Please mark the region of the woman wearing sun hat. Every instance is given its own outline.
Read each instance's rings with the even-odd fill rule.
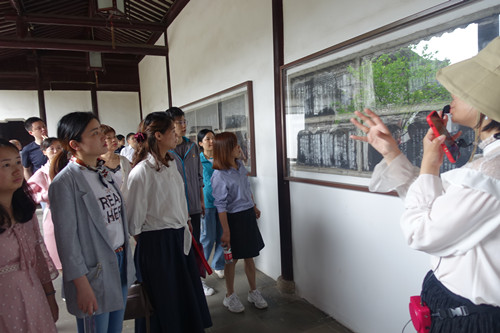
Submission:
[[[399,149],[390,132],[377,115],[367,108],[364,113],[356,111],[363,124],[355,119],[350,120],[367,136],[351,136],[356,140],[367,142],[385,157],[374,170],[370,186],[370,191],[385,192],[396,190],[404,200],[405,211],[401,219],[401,228],[410,247],[430,254],[432,269],[423,280],[421,298],[431,311],[431,332],[481,332],[500,332],[500,110],[500,37],[498,37],[474,57],[441,69],[437,74],[437,80],[453,95],[450,112],[454,122],[475,129],[476,142],[483,151],[483,155],[474,157],[463,167],[439,174],[439,170],[443,160],[443,151],[441,145],[444,141],[444,136],[436,137],[430,129],[423,140],[424,152],[420,169],[412,165]]]

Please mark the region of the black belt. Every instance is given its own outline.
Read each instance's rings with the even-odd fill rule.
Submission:
[[[475,306],[460,306],[455,308],[439,309],[434,313],[433,312],[432,317],[436,317],[440,319],[444,319],[458,317],[467,316],[472,314],[481,313],[493,313],[491,314],[498,313],[500,316],[500,308],[498,307],[487,305],[477,305]]]

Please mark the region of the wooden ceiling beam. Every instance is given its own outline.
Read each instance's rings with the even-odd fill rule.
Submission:
[[[33,79],[36,77],[36,73],[34,72],[1,72],[0,70],[0,78],[5,79]]]
[[[19,16],[11,14],[7,14],[5,17],[5,21],[29,23],[33,24],[48,25],[70,26],[103,28],[110,27],[110,21],[96,17],[92,18],[88,18],[71,16],[45,15],[41,14],[35,15],[27,15]],[[160,23],[131,20],[123,20],[113,19],[113,26],[118,29],[147,30],[147,31],[164,32],[165,30],[165,24]]]
[[[117,43],[115,48],[112,48],[111,43],[107,42],[86,40],[70,40],[58,39],[36,38],[29,38],[21,39],[4,37],[0,37],[0,48],[21,49],[44,50],[52,50],[75,51],[86,52],[90,51],[106,53],[111,53],[160,56],[166,56],[168,52],[167,48],[163,46],[158,46],[146,44],[131,44]]]
[[[191,0],[177,0],[169,9],[163,21],[166,25],[168,27],[175,19],[187,4]]]
[[[21,12],[21,7],[18,0],[10,0],[11,5],[16,11],[16,12],[20,14]]]
[[[158,21],[158,9],[153,6],[150,5],[146,2],[141,2],[137,1],[134,5],[136,11],[141,11],[145,13],[151,17],[152,18],[157,18],[153,20],[155,21]],[[161,20],[161,15],[160,18]]]

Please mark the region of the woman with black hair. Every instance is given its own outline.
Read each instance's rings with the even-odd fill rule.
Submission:
[[[176,167],[175,161],[168,151],[176,146],[177,138],[173,120],[163,112],[153,112],[147,116],[140,126],[139,131],[135,136],[138,143],[138,148],[128,182],[127,212],[130,232],[138,241],[136,249],[142,278],[154,309],[154,314],[151,320],[151,332],[202,332],[212,324],[192,246],[192,239],[183,181]]]
[[[95,321],[95,331],[101,333],[121,332],[128,288],[134,280],[135,271],[128,241],[129,237],[123,199],[119,189],[108,169],[102,165],[99,156],[107,151],[105,139],[96,116],[89,112],[73,112],[62,117],[58,124],[57,135],[64,149],[55,158],[53,164],[55,171],[60,170],[53,180],[49,189],[49,196],[57,246],[63,269],[63,284],[68,312],[76,316],[78,331],[84,332],[84,317],[88,316]],[[73,155],[68,163],[67,157],[69,151]]]
[[[203,247],[205,258],[210,258],[213,249],[212,267],[219,278],[224,278],[224,267],[225,263],[223,251],[220,240],[222,236],[222,226],[218,216],[217,209],[214,204],[214,198],[212,194],[212,189],[211,178],[214,172],[213,165],[213,146],[215,134],[211,129],[203,129],[197,134],[198,144],[201,148],[200,159],[203,169],[203,189],[205,205],[205,213],[202,217],[201,224],[200,241]]]
[[[115,151],[118,145],[118,142],[115,130],[109,125],[101,124],[101,129],[106,139],[107,152],[99,157],[105,161],[104,166],[111,170],[114,178],[124,197],[126,197],[126,191],[128,175],[131,169],[131,164],[129,160],[124,156],[117,154]]]
[[[56,332],[55,322],[58,318],[58,308],[55,298],[55,291],[51,281],[57,277],[58,273],[47,253],[39,230],[38,223],[35,213],[36,207],[27,184],[23,177],[23,169],[17,148],[7,141],[0,139],[0,282],[1,290],[0,313],[0,332]]]

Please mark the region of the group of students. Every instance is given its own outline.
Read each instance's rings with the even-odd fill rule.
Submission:
[[[247,300],[258,308],[267,308],[267,303],[256,289],[254,258],[264,246],[256,221],[261,215],[253,200],[245,167],[239,159],[241,150],[234,134],[226,132],[215,135],[209,130],[200,131],[198,141],[203,150],[198,156],[198,146],[183,137],[187,124],[181,109],[150,113],[140,125],[135,137],[138,144],[130,171],[126,170],[127,162],[111,154],[114,131],[107,131],[92,113],[78,112],[68,114],[59,121],[57,143],[48,142],[42,147],[51,147],[48,191],[58,253],[62,264],[64,289],[68,311],[77,317],[78,331],[83,332],[83,318],[94,315],[98,332],[121,332],[127,288],[137,277],[144,283],[154,308],[151,329],[156,332],[200,332],[212,324],[191,240],[199,241],[200,215],[205,215],[201,235],[207,258],[216,243],[214,266],[221,269],[221,247],[231,248],[234,260],[224,264],[227,292],[223,303],[231,312],[240,312],[245,309],[234,292],[234,270],[237,259],[243,259],[250,288]],[[440,70],[436,78],[452,95],[450,110],[454,122],[474,129],[476,136],[475,144],[482,148],[484,154],[472,157],[465,166],[440,174],[444,153],[442,147],[446,137],[429,130],[423,141],[424,151],[420,168],[413,166],[401,152],[396,141],[379,116],[367,108],[364,113],[356,111],[350,122],[366,135],[352,135],[352,139],[369,143],[384,157],[373,172],[369,190],[381,192],[396,191],[405,201],[405,210],[400,223],[410,247],[432,254],[432,270],[424,277],[421,296],[411,317],[419,332],[500,333],[500,265],[497,257],[500,250],[500,96],[500,36],[476,56]],[[0,305],[0,331],[54,332],[58,313],[52,282],[58,272],[47,252],[34,214],[36,207],[32,191],[24,179],[19,152],[13,144],[0,138],[0,284],[3,290]],[[135,268],[128,239],[130,234],[136,239]],[[442,115],[443,123],[449,118]]]
[[[184,138],[186,123],[182,109],[172,108],[164,112],[152,112],[142,121],[134,138],[137,143],[132,164],[123,156],[116,154],[117,142],[115,131],[109,126],[101,124],[91,112],[73,112],[62,117],[58,123],[57,138],[45,138],[40,145],[49,161],[26,182],[23,178],[23,169],[19,152],[10,142],[0,139],[0,233],[0,283],[8,289],[9,302],[0,302],[0,332],[54,332],[58,313],[52,282],[62,270],[64,296],[68,312],[76,316],[78,331],[84,332],[85,318],[92,318],[97,332],[121,332],[128,288],[136,279],[143,282],[154,309],[151,324],[151,332],[201,332],[212,324],[199,269],[192,246],[192,241],[200,242],[200,228],[203,223],[202,239],[205,255],[209,257],[215,243],[214,268],[226,277],[227,293],[223,303],[231,312],[240,312],[245,309],[234,292],[234,267],[238,259],[243,259],[250,287],[247,300],[260,309],[268,306],[256,287],[254,258],[264,246],[257,224],[260,213],[253,200],[247,171],[239,159],[241,152],[235,135],[227,132],[216,135],[210,130],[204,130],[199,145]],[[36,202],[51,202],[44,215],[45,244],[42,239],[35,214]],[[233,261],[225,264],[221,247],[232,248]],[[134,259],[129,241],[131,235],[136,241]],[[137,331],[145,331],[145,323],[137,321]]]

